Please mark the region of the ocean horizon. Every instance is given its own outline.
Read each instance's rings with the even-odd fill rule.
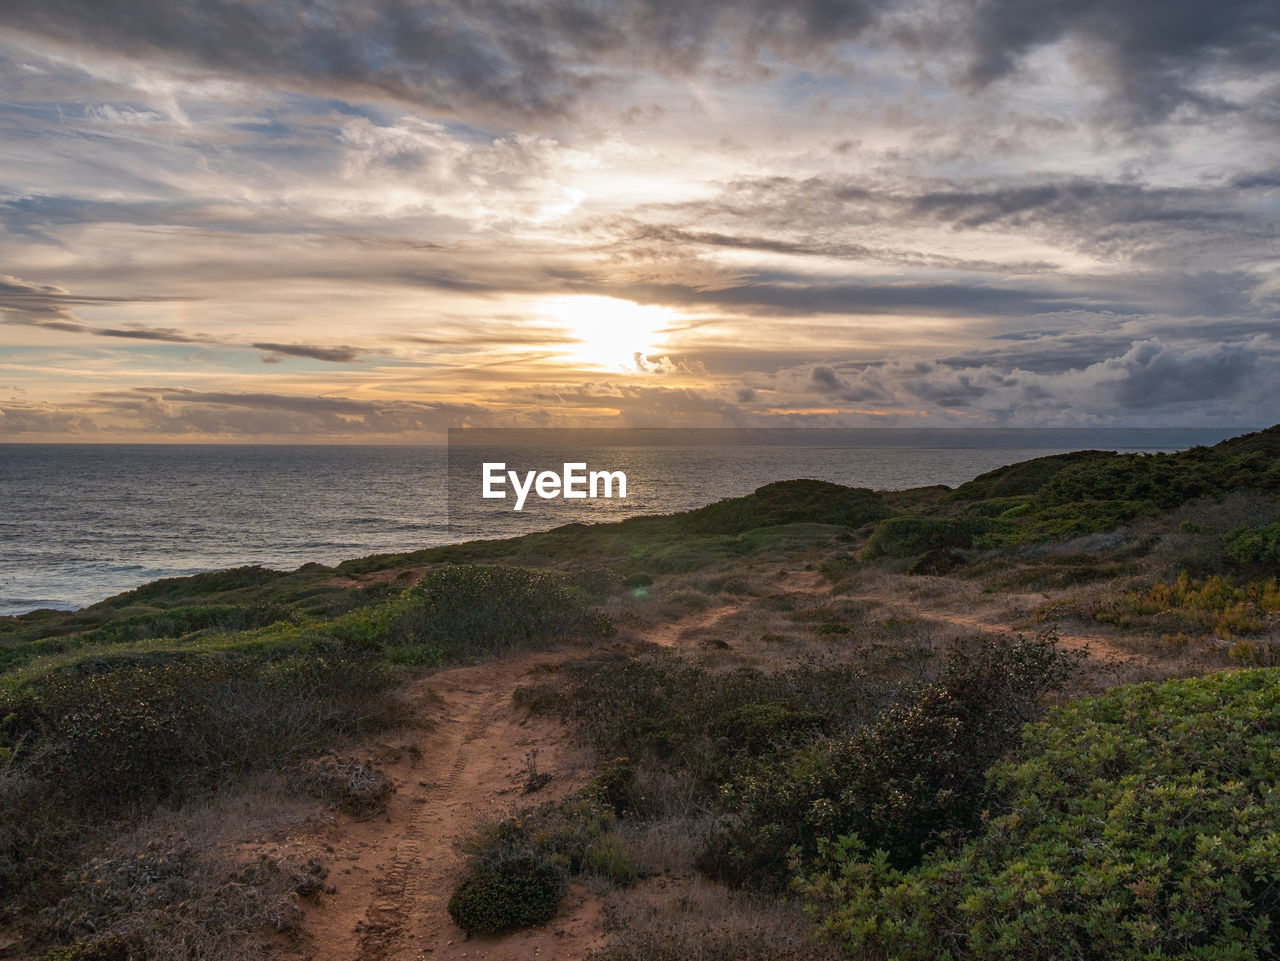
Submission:
[[[464,540],[515,536],[573,521],[604,522],[638,514],[674,513],[745,494],[774,481],[811,478],[857,487],[896,490],[940,484],[954,486],[997,467],[1038,456],[1090,448],[1151,452],[1215,443],[1245,429],[903,431],[883,429],[838,432],[844,443],[801,443],[815,434],[791,431],[792,443],[622,446],[605,444],[570,450],[540,449],[541,463],[575,458],[626,470],[636,479],[626,501],[587,502],[573,515],[533,502],[522,513],[488,503],[449,511],[449,448],[444,445],[84,444],[3,444],[0,452],[0,615],[83,607],[152,580],[254,564],[288,570],[313,562],[329,565],[370,554],[408,551]]]

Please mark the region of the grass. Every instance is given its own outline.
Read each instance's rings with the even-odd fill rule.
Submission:
[[[816,942],[814,927],[797,904],[757,895],[727,891],[720,886],[692,879],[657,890],[642,889],[606,899],[605,931],[611,935],[606,946],[589,954],[590,961],[834,961],[841,956],[836,948]]]
[[[1184,573],[1170,583],[1157,581],[1144,588],[1129,590],[1118,596],[1107,596],[1087,606],[1084,611],[1097,622],[1139,629],[1166,637],[1209,636],[1232,641],[1242,635],[1259,635],[1280,610],[1280,588],[1275,577],[1236,584],[1215,574],[1203,580],[1191,578]]]

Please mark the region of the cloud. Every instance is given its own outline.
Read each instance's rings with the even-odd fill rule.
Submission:
[[[1280,315],[1275,263],[1279,56],[1274,5],[1232,0],[1210,5],[1041,0],[710,0],[706,2],[546,0],[365,0],[318,4],[305,0],[13,0],[0,6],[0,136],[5,142],[0,254],[0,333],[18,348],[0,362],[36,399],[72,397],[84,373],[120,395],[23,409],[14,418],[163,433],[242,437],[277,426],[288,436],[412,436],[452,417],[706,422],[936,417],[955,422],[1230,420],[1275,408],[1262,386],[1280,367],[1272,332]],[[660,330],[605,315],[626,365],[607,380],[584,358],[587,333],[555,312],[576,297],[607,297],[656,308]],[[135,383],[180,383],[194,394],[133,392]],[[351,408],[286,399],[294,394],[348,397]]]
[[[479,405],[392,400],[366,400],[336,396],[297,395],[269,392],[200,391],[187,388],[138,387],[130,390],[100,392],[88,400],[99,429],[143,430],[160,435],[364,437],[418,438],[443,433],[448,427],[469,424],[482,427],[492,422],[491,413]]]
[[[674,361],[668,356],[664,355],[654,358],[646,357],[643,352],[638,351],[633,354],[633,364],[635,372],[645,374],[659,375],[692,374],[705,374],[705,368],[700,362],[683,360]]]
[[[98,426],[92,417],[79,411],[60,408],[51,404],[23,404],[0,401],[0,436],[20,438],[24,435],[89,435],[97,432]]]
[[[79,305],[116,305],[160,300],[162,298],[94,297],[73,295],[65,289],[54,285],[32,283],[10,275],[0,275],[0,322],[107,338],[169,343],[230,346],[245,346],[232,339],[218,339],[205,334],[183,331],[175,328],[138,324],[115,328],[94,326],[83,322],[72,313],[71,307]],[[299,357],[335,363],[352,363],[360,358],[362,349],[348,345],[327,346],[290,343],[255,342],[248,346],[267,353],[263,362],[276,363],[283,357]]]
[[[1224,0],[1218,3],[1151,4],[1145,0],[1082,0],[1066,4],[1052,0],[986,0],[958,4],[960,27],[969,42],[967,77],[979,86],[1009,76],[1031,52],[1066,39],[1075,43],[1086,66],[1092,66],[1126,121],[1162,120],[1184,105],[1208,112],[1233,109],[1233,102],[1204,89],[1201,83],[1218,75],[1245,75],[1275,69],[1280,48],[1280,8],[1264,0]]]
[[[1127,409],[1144,410],[1170,405],[1185,405],[1239,395],[1248,388],[1260,369],[1259,341],[1227,343],[1222,342],[1180,351],[1170,349],[1157,338],[1135,343],[1120,357],[1097,364],[1095,369],[1103,375],[1102,384],[1111,388],[1118,403]]]
[[[1008,76],[1040,49],[1066,40],[1085,52],[1082,65],[1131,119],[1160,120],[1185,104],[1204,110],[1229,108],[1229,99],[1206,91],[1203,82],[1216,73],[1273,68],[1280,48],[1280,14],[1264,0],[1228,0],[1215,4],[1154,5],[1144,0],[1063,4],[1057,0],[962,0],[944,5],[926,0],[815,0],[781,5],[765,0],[714,0],[676,5],[664,0],[627,0],[601,7],[583,2],[486,2],[464,5],[435,0],[366,0],[317,6],[301,0],[275,0],[251,4],[222,0],[11,0],[0,8],[0,24],[22,33],[143,60],[201,68],[253,81],[334,94],[350,99],[389,98],[444,112],[482,111],[527,117],[564,114],[585,98],[618,87],[629,71],[656,71],[677,77],[716,69],[748,76],[773,59],[807,66],[844,59],[849,43],[898,40],[910,51],[958,60],[960,81],[981,88]]]
[[[1046,261],[1017,261],[1013,262],[956,257],[886,245],[874,245],[843,240],[836,236],[822,236],[822,231],[831,231],[833,224],[810,223],[808,234],[799,238],[773,237],[725,232],[689,230],[670,225],[636,223],[616,245],[623,254],[687,255],[688,249],[695,246],[717,249],[744,250],[791,255],[798,257],[813,257],[954,270],[1035,273],[1053,269],[1053,264]]]
[[[154,302],[180,298],[101,296],[81,296],[55,285],[35,283],[7,274],[0,274],[0,322],[39,327],[71,333],[86,333],[96,336],[198,343],[199,339],[170,328],[156,328],[139,325],[123,328],[96,328],[82,322],[73,314],[73,308],[83,306],[104,306]]]
[[[358,360],[360,355],[359,348],[345,345],[328,347],[302,344],[286,344],[263,342],[252,343],[255,349],[266,351],[268,355],[263,358],[263,362],[276,362],[282,356],[300,357],[336,363],[349,363]]]
[[[953,231],[1030,235],[1062,247],[1113,260],[1170,262],[1172,256],[1203,262],[1209,239],[1218,247],[1214,256],[1226,264],[1246,250],[1262,251],[1274,243],[1274,220],[1257,207],[1269,185],[1256,177],[1246,189],[1233,182],[1160,187],[1093,176],[1008,174],[999,178],[944,178],[826,174],[803,177],[780,175],[738,178],[724,184],[714,198],[653,208],[650,217],[716,224],[722,229],[691,231],[663,223],[632,224],[630,237],[651,242],[689,242],[878,261],[933,268],[1034,273],[1057,266],[1043,261],[972,259],[909,250],[889,243],[867,243],[867,237],[939,225]],[[771,227],[777,236],[759,238],[761,226]]]
[[[1280,402],[1269,393],[1265,371],[1275,369],[1276,355],[1268,337],[1257,336],[1247,340],[1175,345],[1153,338],[1127,342],[1101,358],[1082,357],[1077,365],[1034,371],[999,356],[941,361],[894,358],[875,364],[839,362],[783,369],[775,373],[768,403],[777,415],[810,407],[813,393],[847,405],[843,424],[857,425],[859,416],[876,412],[917,411],[943,423],[950,418],[959,425],[978,426],[1132,424],[1135,413],[1154,423],[1182,426],[1203,426],[1213,420],[1259,426],[1280,419]],[[838,423],[826,412],[826,424]]]
[[[775,274],[774,278],[748,278],[748,282],[708,289],[676,284],[635,284],[616,288],[618,294],[643,303],[656,303],[675,306],[733,308],[766,314],[799,315],[828,314],[871,315],[918,313],[951,316],[1021,316],[1090,307],[1089,299],[1081,293],[1054,290],[1047,287],[1018,288],[993,284],[931,283],[917,282],[853,284],[824,282],[800,275]],[[1100,301],[1097,305],[1116,311],[1134,310],[1132,303]]]

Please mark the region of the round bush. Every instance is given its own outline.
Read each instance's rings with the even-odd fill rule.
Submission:
[[[495,862],[478,864],[459,883],[452,894],[447,908],[452,920],[469,933],[492,935],[516,928],[544,924],[553,917],[566,890],[566,883],[561,871],[551,864],[532,855],[520,855]]]

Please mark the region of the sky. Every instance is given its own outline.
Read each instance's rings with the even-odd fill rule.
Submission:
[[[450,426],[934,427],[1269,426],[1280,409],[1280,5],[1271,0],[649,0],[254,0],[6,0],[0,7],[0,441],[438,442]]]

